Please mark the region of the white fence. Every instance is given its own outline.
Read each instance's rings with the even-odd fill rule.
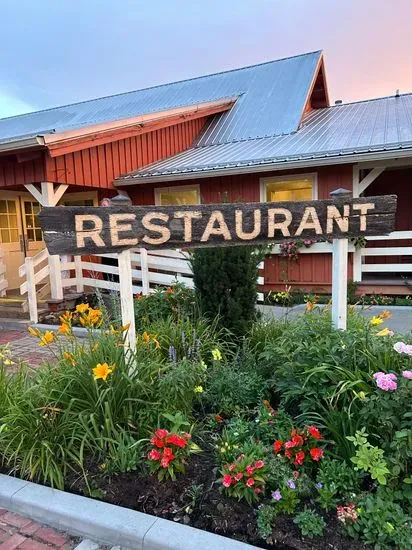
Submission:
[[[126,255],[122,256],[122,261],[126,261],[127,265],[119,266],[120,255],[115,254],[97,255],[87,257],[75,256],[69,261],[61,261],[59,265],[60,272],[57,278],[63,289],[73,288],[78,293],[95,288],[119,292],[122,302],[122,294],[126,294],[125,283],[134,295],[141,293],[145,296],[160,286],[169,286],[179,282],[190,288],[194,287],[192,271],[187,253],[178,250],[152,251],[148,252],[144,249],[133,249]],[[19,268],[19,276],[26,279],[20,286],[21,295],[27,294],[26,310],[28,309],[31,321],[38,323],[38,301],[50,292],[50,269],[47,261],[49,257],[46,248],[36,256],[26,259],[24,265]],[[105,257],[115,260],[114,265],[103,264]],[[124,271],[130,272],[130,281],[124,281]],[[258,284],[263,284],[263,277],[258,277]],[[259,301],[263,301],[263,294],[258,294]]]

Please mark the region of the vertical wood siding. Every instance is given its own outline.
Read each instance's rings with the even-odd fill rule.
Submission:
[[[45,174],[44,167],[44,159],[42,155],[35,159],[29,160],[19,163],[14,155],[7,156],[0,157],[0,188],[9,188],[23,185],[26,183],[30,183],[44,181]]]
[[[206,121],[206,116],[198,119],[191,120],[148,133],[81,150],[53,158],[46,156],[46,176],[49,181],[74,185],[92,187],[103,189],[113,189],[112,181],[121,175],[126,174],[143,166],[176,154],[190,147],[194,139],[198,135]]]

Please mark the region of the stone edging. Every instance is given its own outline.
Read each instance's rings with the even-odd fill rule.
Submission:
[[[256,547],[178,523],[85,497],[68,493],[9,476],[0,474],[0,506],[71,534],[89,538],[104,544],[117,545],[125,549],[142,550],[256,550]]]

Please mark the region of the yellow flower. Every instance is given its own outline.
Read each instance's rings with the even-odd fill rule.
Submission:
[[[217,348],[215,348],[212,352],[213,359],[216,361],[220,361],[222,359],[222,355],[219,349]]]
[[[71,326],[70,325],[66,323],[63,323],[59,326],[58,331],[61,334],[67,335],[65,334],[70,334],[71,330]]]
[[[63,315],[59,317],[60,320],[62,324],[70,324],[72,320],[73,315],[72,314],[70,311],[66,311]]]
[[[312,312],[316,305],[316,303],[311,301],[307,301],[306,304],[305,311],[308,312]]]
[[[63,354],[64,358],[69,361],[70,361],[73,366],[75,366],[76,363],[74,357],[71,353],[64,351]]]
[[[39,344],[39,346],[44,347],[42,346],[47,346],[52,343],[55,339],[55,335],[54,333],[50,331],[46,331],[41,338]]]
[[[378,316],[382,319],[388,319],[392,317],[391,311],[390,313],[388,310],[385,310]]]
[[[203,391],[204,391],[202,386],[198,385],[200,386],[196,386],[194,389],[194,392],[197,393],[203,393]]]
[[[86,313],[89,309],[89,305],[87,304],[81,303],[83,304],[78,304],[76,307],[76,312],[79,313]]]
[[[202,360],[201,362],[201,366],[204,371],[205,369],[206,371],[207,367],[206,363]]]
[[[393,335],[393,331],[389,330],[386,326],[385,328],[376,333],[376,336],[391,336]]]
[[[367,397],[366,396],[365,392],[361,391],[360,393],[359,391],[359,397],[362,401],[363,400]]]
[[[130,326],[130,322],[126,324],[127,325],[122,326],[120,330],[121,332],[125,332],[129,330]]]
[[[143,342],[148,343],[150,342],[150,338],[149,334],[145,331],[142,336]]]
[[[108,375],[112,373],[115,367],[114,365],[109,366],[107,363],[100,364],[99,362],[96,367],[92,369],[94,376],[94,380],[103,379],[101,380],[106,381]]]
[[[29,333],[33,336],[40,337],[40,330],[38,329],[33,329],[32,327],[28,327],[28,329]]]
[[[96,345],[95,343],[91,349],[92,352],[94,352],[99,348],[99,344],[97,342]]]
[[[383,323],[383,319],[379,317],[373,316],[371,320],[370,319],[370,324],[373,326],[377,326]]]

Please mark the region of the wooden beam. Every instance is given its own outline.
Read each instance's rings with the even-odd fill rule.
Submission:
[[[35,185],[31,184],[25,184],[25,187],[34,198],[42,205],[43,205],[42,201],[43,201],[42,193],[41,192]]]
[[[66,184],[61,184],[55,189],[54,194],[54,200],[55,204],[52,206],[56,206],[65,192],[69,186]]]
[[[362,194],[371,183],[376,180],[379,175],[382,174],[386,167],[387,166],[382,166],[384,167],[376,167],[372,169],[370,173],[366,174],[368,175],[359,182],[359,194]]]

